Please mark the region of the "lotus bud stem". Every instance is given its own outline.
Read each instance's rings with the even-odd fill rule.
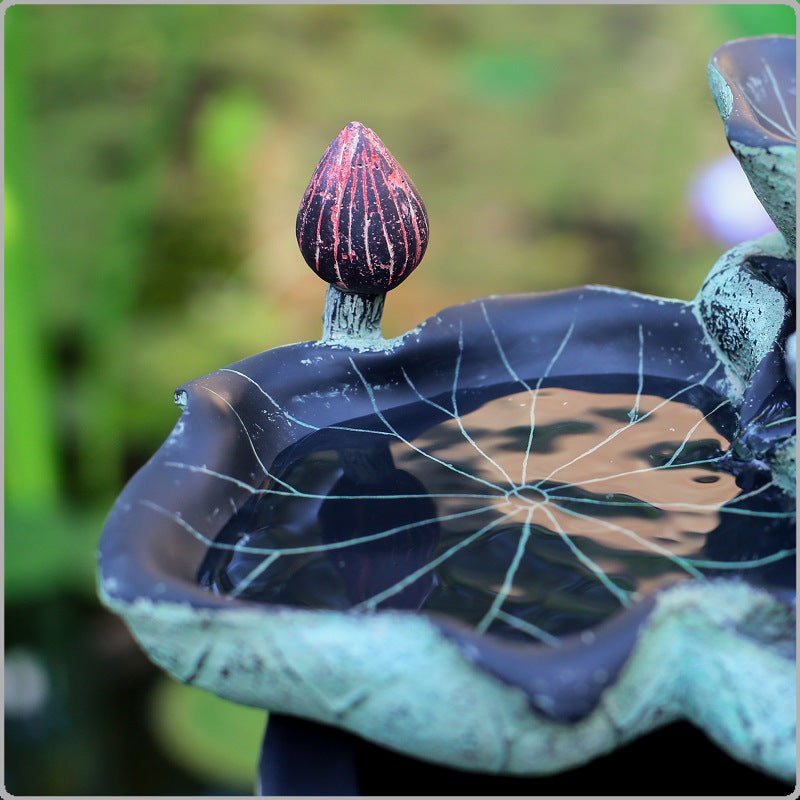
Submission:
[[[349,340],[376,341],[382,340],[381,321],[385,297],[385,293],[373,295],[345,292],[331,284],[327,288],[323,321],[323,332],[321,341],[331,343],[345,343]]]

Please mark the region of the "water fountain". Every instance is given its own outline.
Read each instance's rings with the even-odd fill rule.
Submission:
[[[795,220],[794,39],[766,37],[725,44],[710,60],[709,79],[731,146],[780,232],[733,248],[714,266],[693,303],[594,286],[549,294],[492,297],[444,310],[403,336],[386,341],[379,330],[385,294],[409,276],[424,254],[429,229],[425,207],[411,180],[371,130],[351,122],[330,145],[312,178],[298,214],[297,238],[306,261],[328,284],[322,339],[264,352],[185,384],[175,394],[182,413],[169,438],[122,492],[108,521],[100,548],[100,595],[109,608],[122,615],[150,657],[180,680],[271,712],[263,753],[260,791],[297,794],[297,786],[357,793],[349,733],[425,761],[491,774],[534,775],[565,771],[674,719],[690,719],[733,756],[788,782],[795,770],[794,305]],[[302,782],[310,752],[317,784]]]

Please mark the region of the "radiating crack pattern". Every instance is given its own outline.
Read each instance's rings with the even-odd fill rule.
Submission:
[[[762,57],[761,62],[763,70],[760,76],[752,73],[744,83],[739,82],[738,87],[746,99],[756,118],[766,129],[770,129],[788,140],[796,140],[795,110],[793,106],[794,93],[782,91],[779,83],[769,63]],[[791,103],[791,108],[787,105],[787,101]]]
[[[738,473],[724,430],[733,412],[729,402],[707,386],[715,367],[680,387],[650,378],[644,370],[646,344],[641,325],[633,333],[638,342],[638,363],[625,391],[611,390],[602,377],[586,378],[579,389],[549,376],[568,344],[575,323],[568,324],[542,375],[522,378],[505,349],[484,306],[484,321],[509,382],[479,405],[462,373],[463,331],[451,367],[452,380],[447,390],[428,398],[411,371],[400,367],[396,381],[416,399],[400,407],[385,406],[366,369],[350,358],[353,384],[364,390],[371,414],[321,428],[285,409],[251,377],[231,368],[233,379],[253,383],[270,406],[307,434],[266,465],[245,420],[216,391],[207,389],[230,406],[264,475],[253,485],[203,466],[168,461],[170,469],[200,472],[250,494],[212,542],[168,510],[153,506],[209,546],[197,578],[202,586],[239,599],[277,605],[371,612],[391,607],[447,614],[483,632],[557,647],[562,636],[589,628],[644,595],[677,581],[732,575],[783,589],[794,582],[793,508],[764,471]],[[762,533],[757,537],[746,535],[756,520]]]

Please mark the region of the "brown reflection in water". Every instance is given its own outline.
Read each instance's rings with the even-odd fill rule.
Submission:
[[[682,461],[693,461],[692,450],[700,446],[704,453],[725,451],[730,443],[705,420],[702,412],[692,406],[650,395],[602,394],[550,387],[532,395],[527,391],[499,398],[456,420],[447,421],[414,440],[419,449],[499,487],[498,491],[474,481],[468,491],[486,495],[486,502],[495,504],[499,513],[513,513],[512,522],[521,523],[528,519],[539,528],[592,539],[604,548],[650,554],[691,556],[701,549],[706,535],[720,524],[718,508],[741,493],[732,476],[703,465],[662,467],[678,451]],[[453,473],[427,461],[425,484],[431,494],[452,491]],[[420,465],[420,455],[401,446],[393,449],[397,467],[412,470]],[[639,509],[626,508],[616,504],[629,498],[652,506],[650,519]],[[465,507],[462,499],[441,500],[441,516]],[[608,556],[595,559],[604,572],[623,568],[617,559]],[[593,502],[561,501],[552,492],[589,497]],[[550,495],[531,488],[544,479]],[[655,582],[644,580],[638,587],[639,591],[655,588]],[[630,424],[629,411],[636,410],[636,423]]]

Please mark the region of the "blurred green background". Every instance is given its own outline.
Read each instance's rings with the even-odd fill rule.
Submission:
[[[17,794],[176,794],[250,792],[264,716],[173,683],[147,662],[120,621],[100,608],[94,596],[95,551],[104,518],[124,483],[158,447],[178,417],[171,395],[178,384],[270,347],[319,336],[324,286],[302,261],[294,237],[294,217],[307,182],[326,145],[350,119],[358,119],[377,132],[415,181],[427,204],[432,234],[424,265],[387,299],[383,333],[397,336],[443,307],[488,294],[549,290],[595,282],[689,300],[722,248],[693,221],[685,196],[694,171],[727,152],[723,129],[705,81],[707,57],[727,39],[766,33],[795,33],[795,13],[791,6],[16,6],[5,11],[5,506],[6,788]]]

